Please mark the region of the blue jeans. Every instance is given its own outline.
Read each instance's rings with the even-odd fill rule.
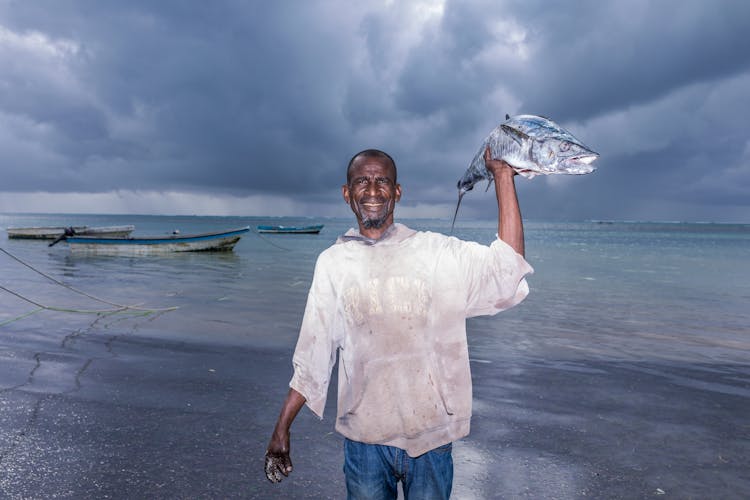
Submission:
[[[430,500],[449,499],[452,486],[453,473],[452,444],[441,446],[415,458],[408,455],[404,450],[389,446],[363,443],[345,439],[344,446],[344,470],[347,488],[347,500],[384,500],[397,499],[397,483],[401,480],[405,499],[410,500]]]

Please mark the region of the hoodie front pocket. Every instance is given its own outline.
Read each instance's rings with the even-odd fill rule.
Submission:
[[[361,429],[366,427],[368,438],[373,440],[392,437],[396,435],[407,436],[415,436],[425,431],[445,424],[450,416],[429,359],[422,356],[410,355],[387,360],[370,360],[363,365],[360,379],[354,375],[350,380],[349,388],[344,391],[342,400],[345,404],[343,416],[348,423]]]

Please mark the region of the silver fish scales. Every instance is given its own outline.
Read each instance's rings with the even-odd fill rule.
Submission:
[[[591,163],[598,158],[599,154],[593,151],[570,133],[550,119],[535,115],[519,115],[512,117],[506,115],[506,121],[494,129],[483,142],[466,171],[457,184],[459,196],[453,223],[454,225],[463,194],[473,189],[474,185],[483,180],[488,180],[488,189],[493,180],[492,174],[486,167],[484,161],[485,148],[489,145],[492,158],[503,160],[513,167],[519,175],[529,178],[539,175],[560,174],[580,175],[590,173],[597,168]]]

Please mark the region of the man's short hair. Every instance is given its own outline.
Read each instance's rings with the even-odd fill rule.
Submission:
[[[350,160],[347,167],[347,185],[350,181],[350,173],[352,165],[355,159],[359,157],[366,157],[364,158],[372,157],[376,158],[387,159],[391,163],[394,173],[394,185],[397,181],[397,168],[395,162],[392,157],[388,154],[380,150],[376,149],[366,149],[355,154]]]

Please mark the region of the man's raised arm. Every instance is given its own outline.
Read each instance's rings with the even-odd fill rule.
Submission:
[[[498,206],[498,237],[511,246],[521,256],[525,256],[523,225],[514,182],[515,171],[506,161],[492,159],[490,149],[488,145],[484,156],[486,168],[493,173]]]

